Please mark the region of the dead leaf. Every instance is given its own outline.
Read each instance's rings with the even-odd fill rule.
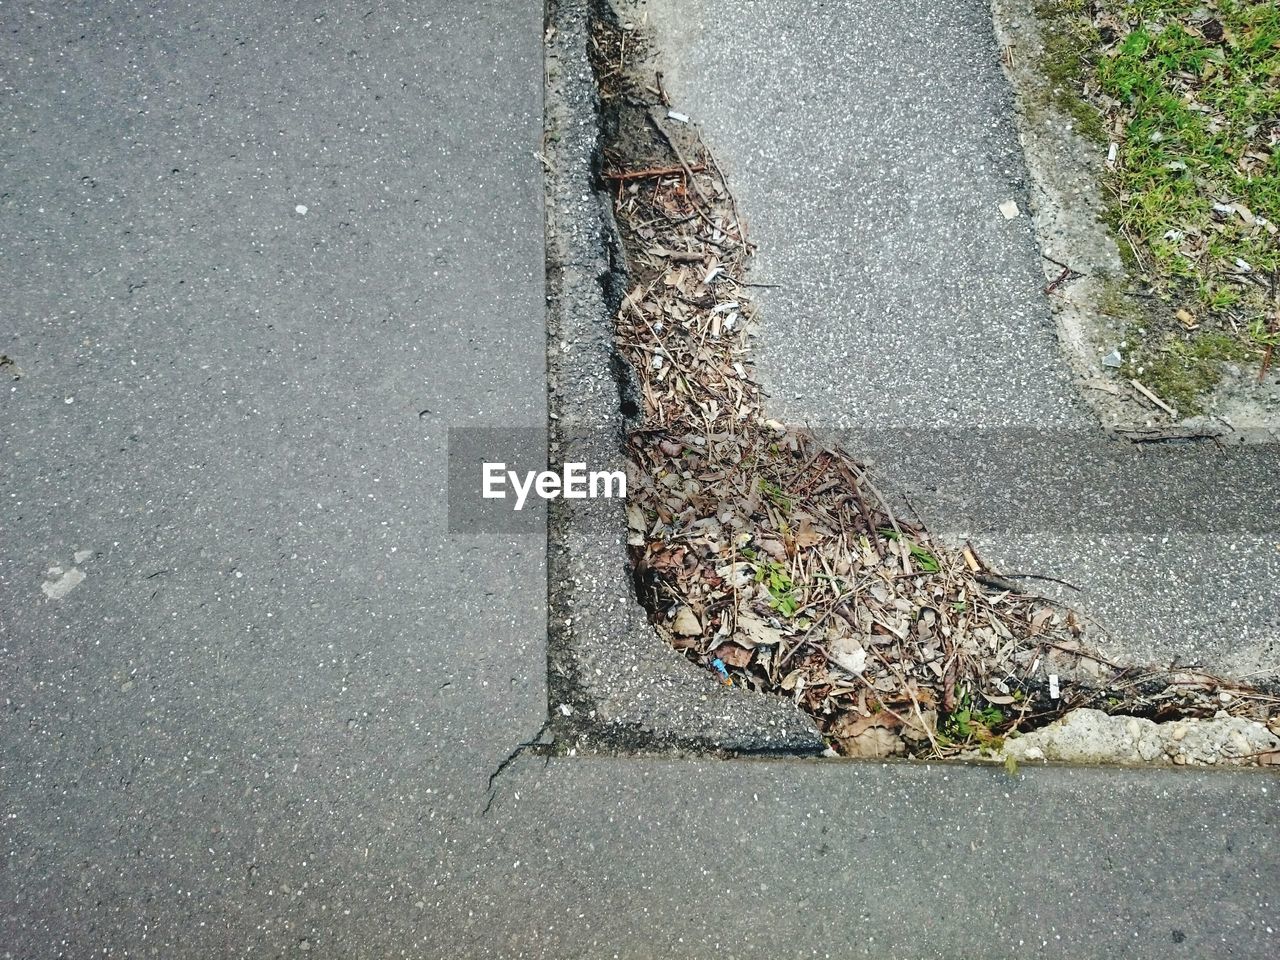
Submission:
[[[866,717],[848,714],[835,723],[828,732],[844,756],[871,758],[886,757],[905,752],[905,743],[895,732],[898,722],[892,715],[882,711]]]
[[[647,523],[644,511],[638,503],[632,502],[628,502],[626,508],[626,512],[629,528],[634,531],[643,532],[647,529]]]
[[[802,668],[797,668],[788,673],[780,683],[780,687],[785,691],[791,691],[797,688],[797,684],[803,689],[806,670]]]
[[[696,614],[687,606],[681,606],[677,612],[672,623],[672,629],[675,634],[686,636],[696,636],[702,633],[703,628]]]
[[[781,563],[787,561],[787,556],[782,543],[776,539],[768,538],[760,538],[758,541],[758,547],[773,559]]]
[[[737,616],[737,625],[740,636],[735,636],[735,642],[748,649],[752,649],[756,646],[774,646],[781,642],[782,638],[781,631],[771,626],[762,619],[747,610],[741,610]]]
[[[1051,608],[1046,607],[1039,609],[1032,617],[1028,628],[1029,636],[1034,637],[1040,634],[1053,615],[1053,612]]]
[[[823,540],[822,534],[818,533],[811,522],[806,518],[800,525],[795,535],[794,539],[797,546],[801,548],[805,548],[813,546],[819,543]]]
[[[901,733],[904,739],[914,742],[930,740],[936,732],[937,726],[937,713],[933,710],[924,710],[918,716],[914,709],[904,715],[904,722]]]
[[[713,656],[717,657],[723,661],[726,665],[738,668],[746,667],[750,662],[753,655],[752,651],[730,643],[725,643],[716,648],[713,652]]]

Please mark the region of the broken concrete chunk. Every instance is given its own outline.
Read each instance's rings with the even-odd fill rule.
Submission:
[[[1280,750],[1280,740],[1259,722],[1227,715],[1209,719],[1195,719],[1159,724],[1145,718],[1107,714],[1095,709],[1079,709],[1042,728],[1005,742],[1004,753],[1018,760],[1043,759],[1068,762],[1145,763],[1155,762],[1197,765],[1256,763],[1267,751]]]

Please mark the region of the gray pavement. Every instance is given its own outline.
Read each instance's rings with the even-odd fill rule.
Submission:
[[[1274,441],[1235,461],[1209,446],[1162,451],[1147,473],[1154,478],[1192,477],[1191,486],[1135,491],[1132,472],[1115,469],[1117,442],[1106,439],[1071,378],[1043,289],[1045,277],[1028,216],[1026,174],[987,3],[982,0],[846,4],[736,0],[652,1],[631,13],[655,29],[668,91],[719,155],[759,249],[754,277],[781,286],[758,291],[764,316],[757,364],[775,416],[836,436],[880,471],[936,529],[958,539],[971,534],[986,562],[1004,570],[1037,573],[1069,581],[1081,591],[1033,580],[1028,586],[1080,606],[1097,627],[1095,638],[1112,656],[1161,663],[1177,660],[1255,676],[1280,672],[1280,611],[1273,599],[1280,571],[1280,446]],[[1215,514],[1218,491],[1238,489],[1254,494]],[[1007,221],[998,208],[1008,200],[1019,203],[1022,215]],[[1028,488],[1026,477],[1054,471],[1041,487]],[[1170,456],[1184,458],[1182,469],[1165,470]]]
[[[444,499],[446,426],[544,424],[543,259],[539,161],[542,9],[530,4],[392,5],[304,14],[236,2],[218,8],[105,5],[4,9],[0,229],[7,306],[0,348],[22,370],[0,403],[0,957],[949,957],[1262,957],[1276,952],[1276,779],[1264,774],[977,768],[825,762],[530,756],[503,763],[545,720],[545,571],[542,538],[449,533]]]
[[[446,532],[445,429],[470,424],[545,426],[541,166],[541,7],[506,3],[291,7],[235,2],[7,6],[0,11],[4,138],[0,150],[0,285],[6,293],[0,347],[21,372],[0,398],[0,698],[0,780],[4,807],[1,947],[20,957],[74,955],[145,952],[181,902],[218,913],[222,897],[288,898],[316,883],[341,890],[355,865],[436,847],[434,795],[482,796],[489,773],[545,719],[545,564],[541,537],[473,538]],[[237,930],[223,941],[241,951],[285,931]],[[180,931],[189,955],[210,956],[195,922]],[[360,887],[354,902],[383,899],[386,888]]]

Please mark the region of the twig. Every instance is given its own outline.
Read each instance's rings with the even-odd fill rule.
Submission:
[[[1043,291],[1046,294],[1052,293],[1059,285],[1072,280],[1081,278],[1082,275],[1069,268],[1064,267],[1060,275],[1054,280],[1044,286]]]
[[[1067,587],[1078,592],[1082,592],[1082,588],[1070,582],[1051,576],[1032,573],[1020,572],[1006,572],[1001,575],[1006,578],[1026,578],[1057,583]]]
[[[735,196],[729,187],[728,182],[714,154],[708,149],[699,136],[699,141],[703,148],[704,153],[710,158],[725,192],[729,198],[734,217],[734,226],[738,235],[739,242],[745,246],[747,242],[746,232],[741,219]]]
[[[1130,382],[1136,390],[1153,403],[1173,417],[1177,418],[1177,411],[1162,400],[1157,395],[1135,378],[1131,378]]]
[[[664,86],[663,79],[663,75],[662,71],[655,71],[655,78],[658,96],[664,106],[670,106],[670,100]]]
[[[710,202],[694,175],[675,139],[668,133],[659,120],[653,108],[646,115],[650,123],[668,144],[680,165],[688,176],[688,180],[704,204],[709,207]]]
[[[973,574],[974,578],[978,583],[991,588],[1016,594],[1022,594],[1023,590],[1019,585],[1000,576],[986,571],[978,571]]]
[[[641,170],[603,173],[602,177],[607,180],[624,181],[643,179],[673,175],[682,173],[701,172],[706,170],[705,165],[699,164],[688,168],[677,166],[658,167]]]

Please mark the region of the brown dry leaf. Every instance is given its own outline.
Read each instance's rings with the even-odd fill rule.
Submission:
[[[927,687],[915,688],[915,695],[916,701],[922,709],[928,710],[936,705],[936,701],[935,696],[931,689]]]
[[[902,726],[902,737],[908,741],[918,742],[930,740],[936,733],[937,727],[937,714],[935,710],[923,710],[918,716],[913,709],[904,714],[904,722]]]
[[[678,635],[687,636],[696,636],[702,633],[703,628],[696,614],[687,606],[681,606],[677,612],[672,623],[672,631]]]
[[[1029,626],[1029,635],[1033,637],[1039,635],[1050,620],[1053,614],[1053,610],[1047,606],[1037,611],[1032,617]]]
[[[806,518],[801,523],[794,537],[796,545],[801,548],[806,548],[814,546],[822,542],[823,536],[814,527],[810,520]]]
[[[795,689],[798,683],[802,683],[807,674],[806,668],[797,668],[788,673],[779,684],[780,688],[785,691],[791,691]]]
[[[828,734],[837,745],[841,754],[851,757],[875,758],[891,756],[905,752],[905,744],[895,731],[898,725],[897,719],[884,711],[864,717],[847,713],[828,730]]]
[[[756,646],[773,646],[779,644],[782,639],[781,631],[771,626],[762,619],[747,610],[739,610],[737,617],[737,626],[740,635],[734,637],[735,642],[750,650]]]
[[[662,544],[650,544],[647,554],[647,563],[653,570],[661,572],[677,572],[683,567],[684,548],[669,549]]]
[[[1247,225],[1252,226],[1256,224],[1256,218],[1250,209],[1242,203],[1236,202],[1231,205],[1234,210]]]
[[[643,533],[647,528],[647,524],[645,514],[643,508],[637,503],[630,500],[627,504],[626,511],[628,526],[631,530]]]
[[[769,555],[773,559],[781,563],[788,559],[782,543],[776,539],[770,538],[760,538],[758,541],[759,548]]]
[[[713,652],[713,656],[718,657],[728,666],[739,668],[745,668],[750,662],[753,655],[752,651],[730,643],[725,643],[716,648]]]

